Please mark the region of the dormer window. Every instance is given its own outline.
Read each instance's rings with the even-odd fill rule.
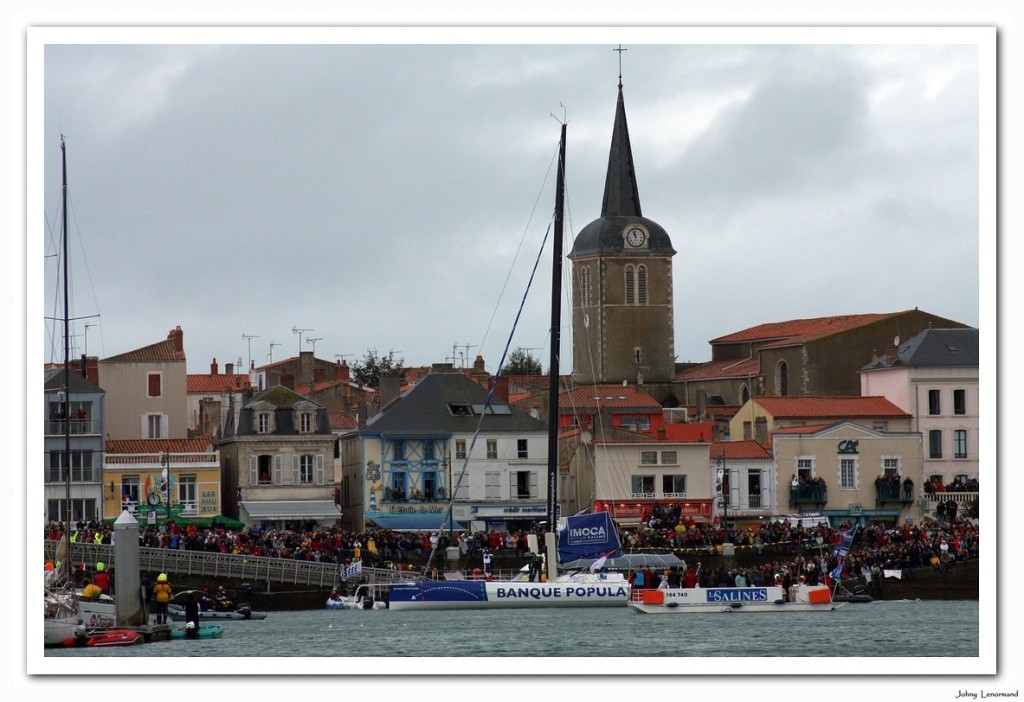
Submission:
[[[263,433],[271,433],[271,414],[268,412],[259,412],[257,415],[257,432],[262,434]]]
[[[299,420],[300,433],[311,433],[313,430],[313,413],[305,412],[300,414]]]

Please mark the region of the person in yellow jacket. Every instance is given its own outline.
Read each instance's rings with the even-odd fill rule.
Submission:
[[[168,576],[164,573],[160,573],[157,578],[157,582],[154,586],[153,591],[154,610],[156,614],[156,624],[164,624],[167,610],[167,605],[171,598],[172,590],[168,582]]]
[[[82,592],[81,597],[85,599],[99,599],[102,593],[101,589],[87,578],[84,580],[84,586]]]

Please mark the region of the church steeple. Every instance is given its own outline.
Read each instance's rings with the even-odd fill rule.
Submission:
[[[617,103],[602,206],[601,216],[623,216],[638,217],[642,215],[624,105],[623,88],[620,75]]]
[[[585,226],[575,238],[569,257],[573,265],[573,375],[576,382],[583,384],[637,384],[660,400],[670,396],[675,373],[673,317],[672,259],[675,253],[669,235],[662,226],[642,214],[625,110],[620,66],[618,94],[601,212],[601,216]]]

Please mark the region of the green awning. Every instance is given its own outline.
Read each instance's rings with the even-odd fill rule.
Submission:
[[[224,515],[219,515],[212,517],[208,517],[200,519],[190,520],[186,522],[200,528],[215,528],[238,529],[242,529],[246,526],[243,522]]]

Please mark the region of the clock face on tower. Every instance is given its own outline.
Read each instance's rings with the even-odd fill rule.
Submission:
[[[646,232],[642,229],[638,227],[633,227],[628,230],[626,234],[626,243],[630,246],[636,248],[643,246],[646,240]]]

